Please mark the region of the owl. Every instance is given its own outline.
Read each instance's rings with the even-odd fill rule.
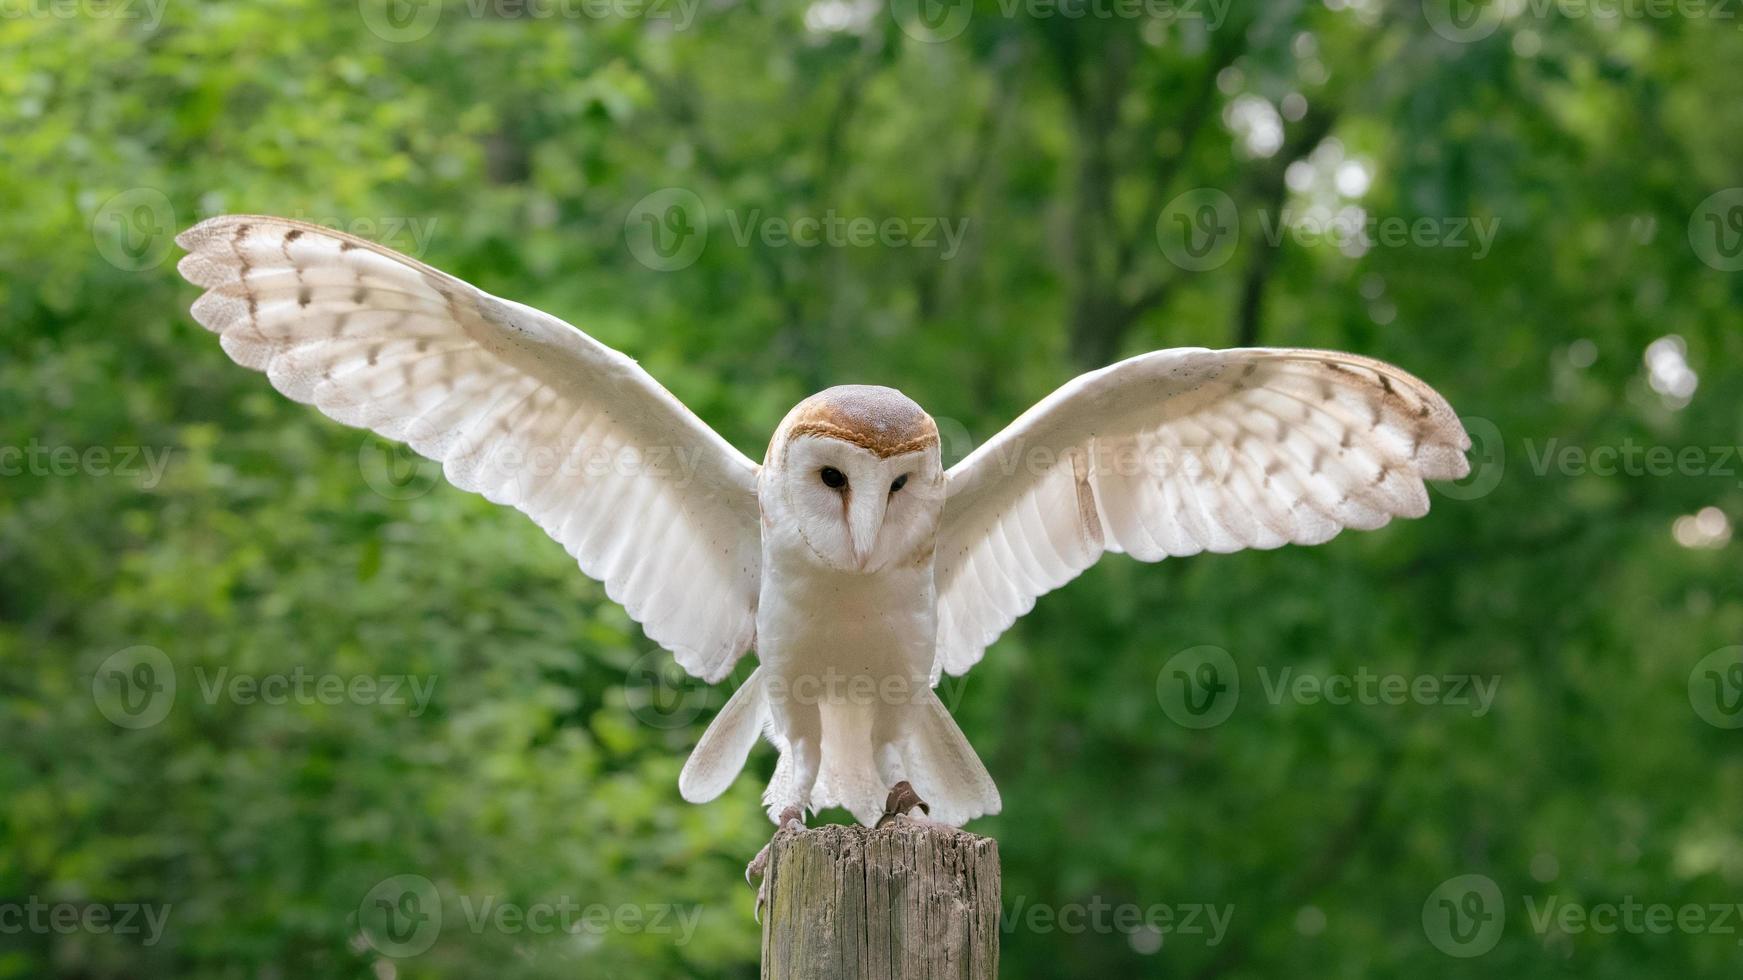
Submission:
[[[840,805],[862,823],[921,817],[954,826],[1002,808],[994,781],[934,691],[942,675],[963,675],[1013,622],[1110,551],[1150,562],[1196,554],[1325,542],[1346,527],[1369,529],[1429,510],[1424,482],[1465,476],[1470,441],[1448,403],[1425,383],[1391,365],[1352,354],[1300,349],[1170,349],[1136,356],[1071,380],[947,470],[933,418],[896,389],[865,385],[836,386],[799,402],[776,428],[760,466],[727,443],[631,359],[548,314],[492,295],[408,257],[348,234],[274,217],[220,216],[182,233],[180,273],[205,291],[191,310],[237,364],[265,373],[275,389],[344,423],[372,430],[441,463],[448,482],[528,514],[692,676],[718,683],[754,648],[758,664],[701,736],[678,780],[683,799],[702,804],[726,790],[761,737],[780,753],[764,799],[776,828],[796,828],[814,810]]]

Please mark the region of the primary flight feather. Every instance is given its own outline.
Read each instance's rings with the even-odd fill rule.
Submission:
[[[277,390],[334,418],[402,441],[442,464],[449,482],[529,514],[692,675],[717,682],[753,647],[760,663],[705,732],[680,776],[683,797],[703,803],[727,789],[761,736],[781,753],[764,799],[777,826],[796,826],[808,811],[839,804],[865,824],[922,810],[952,826],[1001,808],[995,784],[932,689],[943,673],[962,674],[1034,602],[1114,550],[1142,559],[1324,542],[1346,527],[1372,528],[1429,510],[1424,481],[1465,476],[1470,442],[1450,405],[1425,383],[1389,364],[1350,354],[1296,349],[1166,350],[1137,356],[1070,381],[950,470],[942,468],[936,425],[919,406],[892,388],[834,387],[800,402],[779,425],[760,467],[725,442],[631,359],[548,314],[491,295],[415,260],[345,233],[273,217],[221,216],[182,233],[182,275],[205,290],[192,312],[237,363],[264,372]]]

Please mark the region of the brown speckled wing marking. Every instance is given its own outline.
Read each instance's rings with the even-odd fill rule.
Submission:
[[[1429,386],[1396,367],[1356,355],[1295,349],[1180,350],[1149,353],[1080,377],[1058,390],[950,471],[938,551],[939,651],[935,672],[962,673],[980,659],[985,647],[1032,607],[1037,597],[1068,582],[1107,551],[1124,551],[1142,560],[1328,540],[1345,527],[1378,528],[1395,516],[1419,517],[1429,509],[1424,480],[1461,478],[1467,471],[1468,438],[1450,406]]]

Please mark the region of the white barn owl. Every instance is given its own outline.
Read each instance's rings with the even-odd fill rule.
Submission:
[[[717,683],[753,648],[760,663],[706,730],[680,776],[683,798],[704,803],[727,789],[761,736],[780,751],[765,801],[778,828],[800,824],[808,811],[838,804],[864,823],[920,811],[953,826],[1002,807],[994,782],[932,689],[942,674],[961,675],[1040,596],[1065,584],[1111,550],[1144,560],[1329,540],[1344,527],[1373,528],[1429,510],[1424,482],[1466,475],[1469,440],[1450,406],[1428,385],[1395,367],[1356,355],[1299,349],[1177,349],[1144,354],[1073,379],[947,471],[932,418],[897,390],[866,386],[833,387],[798,404],[776,430],[761,466],[731,447],[633,361],[550,315],[491,295],[410,258],[340,232],[279,218],[232,216],[211,219],[182,234],[181,274],[205,290],[192,312],[238,364],[264,372],[279,391],[344,423],[369,428],[441,462],[449,482],[525,512],[554,538],[692,675]]]

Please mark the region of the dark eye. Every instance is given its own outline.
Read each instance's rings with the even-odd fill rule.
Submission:
[[[847,480],[844,474],[834,467],[823,467],[820,472],[820,478],[825,485],[833,489],[840,489],[846,486]]]
[[[901,490],[908,480],[910,474],[903,474],[896,479],[891,485],[890,490],[892,494]]]

